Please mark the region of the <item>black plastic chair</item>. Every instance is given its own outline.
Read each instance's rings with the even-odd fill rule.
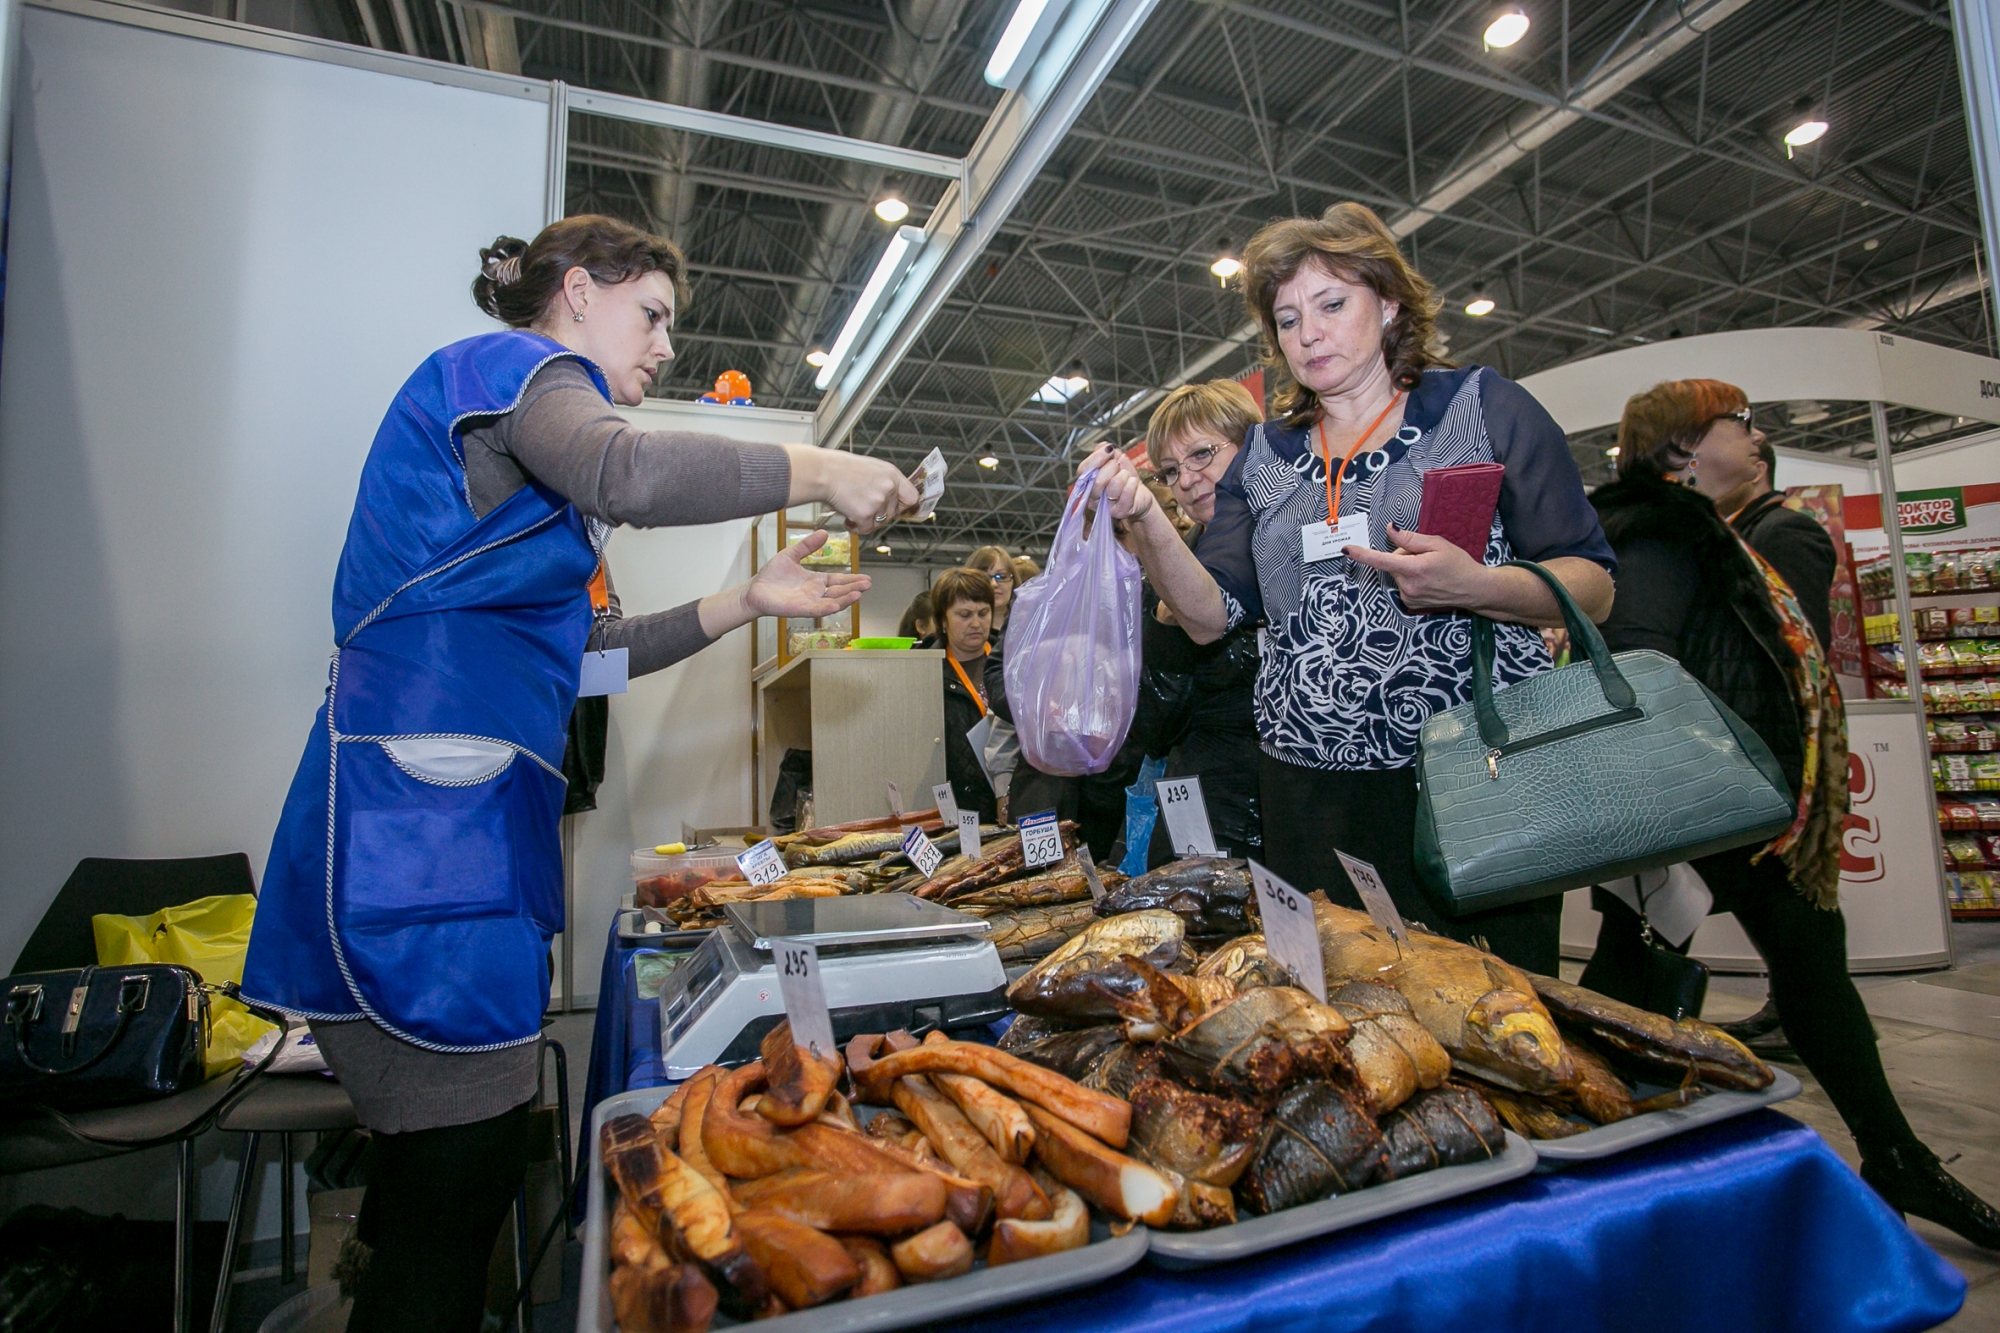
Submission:
[[[12,1174],[103,1159],[171,1141],[176,1149],[175,1333],[189,1333],[193,1319],[193,1138],[233,1083],[227,1073],[174,1096],[129,1105],[70,1113],[66,1118],[76,1133],[40,1111],[10,1111],[0,1121],[0,1174]],[[81,968],[97,962],[90,917],[100,914],[143,915],[212,895],[255,892],[248,856],[237,852],[220,856],[165,860],[84,859],[78,863],[15,961],[13,973]]]

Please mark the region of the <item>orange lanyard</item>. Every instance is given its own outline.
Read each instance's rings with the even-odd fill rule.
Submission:
[[[1334,468],[1324,429],[1324,416],[1317,425],[1323,456],[1327,470],[1328,524],[1330,528],[1337,526],[1339,514],[1339,501],[1345,468],[1366,442],[1394,410],[1404,397],[1403,391],[1399,390],[1380,414],[1356,440],[1344,456],[1338,469]]]
[[[988,709],[982,694],[973,684],[959,662],[947,650],[947,660],[979,708],[981,717],[987,716]],[[982,657],[990,653],[990,645],[982,649]]]

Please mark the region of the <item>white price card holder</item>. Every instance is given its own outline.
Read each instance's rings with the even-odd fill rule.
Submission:
[[[1082,871],[1094,902],[1103,900],[1106,890],[1094,862],[1094,859],[1087,846],[1080,845],[1076,852],[1077,861]]]
[[[886,784],[887,797],[893,815],[900,820],[905,812],[903,801],[899,786],[896,782],[891,781]]]
[[[1166,823],[1170,843],[1176,856],[1218,856],[1199,778],[1191,776],[1156,782],[1159,808]]]
[[[586,651],[583,656],[578,688],[578,697],[598,696],[627,693],[629,681],[629,649],[620,647],[601,651]]]
[[[943,860],[943,855],[918,826],[912,826],[903,838],[902,849],[926,880],[933,875]]]
[[[788,938],[779,938],[772,941],[781,997],[795,1043],[806,1046],[819,1056],[830,1057],[837,1053],[815,944]]]
[[[1292,972],[1301,986],[1323,1004],[1326,1000],[1324,968],[1311,899],[1252,859],[1249,866],[1255,888],[1269,957]]]
[[[981,840],[979,814],[978,810],[959,810],[955,818],[959,833],[960,853],[972,860],[981,859]]]
[[[1360,896],[1368,913],[1375,922],[1391,935],[1400,949],[1407,941],[1407,928],[1375,866],[1336,850],[1336,854]]]
[[[1023,846],[1025,864],[1029,869],[1062,861],[1064,853],[1057,813],[1053,810],[1021,817],[1018,825]]]
[[[740,871],[748,882],[758,885],[769,884],[783,877],[788,872],[783,858],[770,838],[757,843],[735,858]]]
[[[941,782],[932,787],[934,803],[942,820],[948,825],[955,825],[958,821],[959,813],[953,788],[949,782]]]

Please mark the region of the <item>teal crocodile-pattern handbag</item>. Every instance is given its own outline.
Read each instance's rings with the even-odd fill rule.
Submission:
[[[1460,914],[1537,898],[1777,837],[1792,824],[1796,806],[1776,759],[1756,733],[1673,659],[1644,649],[1613,655],[1557,579],[1537,564],[1509,561],[1539,575],[1555,593],[1580,660],[1498,690],[1493,689],[1494,627],[1484,617],[1473,620],[1474,700],[1428,718],[1420,737],[1415,862],[1418,878],[1440,903]]]

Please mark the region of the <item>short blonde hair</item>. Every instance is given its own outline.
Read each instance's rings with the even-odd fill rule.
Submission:
[[[1006,568],[1012,575],[1012,558],[1003,548],[996,545],[988,545],[975,549],[966,560],[965,567],[984,571],[989,574],[996,572],[997,568]]]
[[[1204,383],[1183,385],[1171,392],[1154,411],[1148,422],[1146,437],[1147,458],[1156,471],[1162,466],[1162,451],[1169,442],[1194,434],[1215,435],[1232,444],[1242,445],[1250,431],[1263,420],[1261,406],[1243,383],[1230,379],[1214,379]]]
[[[1244,247],[1246,305],[1264,333],[1267,363],[1285,378],[1275,403],[1286,425],[1296,429],[1313,424],[1319,417],[1318,395],[1296,382],[1279,344],[1274,309],[1277,290],[1292,280],[1305,265],[1311,262],[1347,281],[1368,287],[1380,300],[1397,302],[1399,310],[1382,334],[1382,350],[1393,384],[1405,390],[1415,387],[1425,367],[1452,364],[1437,352],[1435,322],[1441,303],[1430,283],[1406,260],[1394,235],[1373,211],[1360,203],[1344,202],[1329,207],[1318,219],[1299,217],[1270,222]]]

